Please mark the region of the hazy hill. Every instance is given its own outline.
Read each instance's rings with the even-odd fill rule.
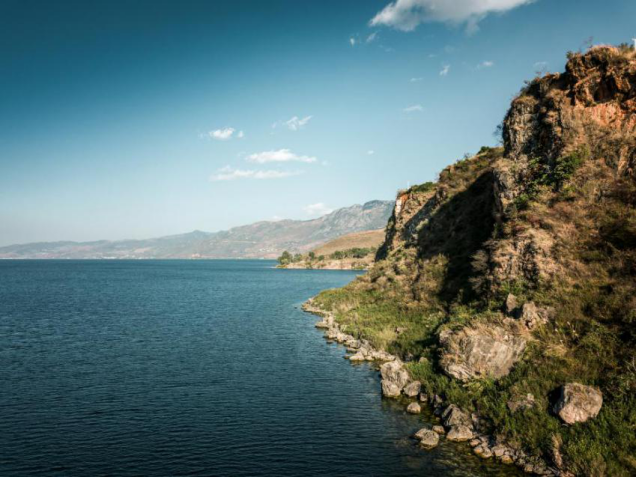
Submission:
[[[100,241],[88,242],[57,242],[35,243],[0,247],[0,258],[27,259],[40,259],[71,258],[80,259],[115,258],[277,258],[284,249],[294,252],[306,252],[330,240],[352,232],[372,230],[384,227],[391,213],[393,205],[393,201],[372,201],[364,204],[342,208],[317,219],[302,221],[298,220],[264,221],[215,233],[196,231],[190,233],[143,240]]]

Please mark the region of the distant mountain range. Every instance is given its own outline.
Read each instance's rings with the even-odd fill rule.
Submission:
[[[339,209],[331,213],[316,219],[303,221],[297,220],[263,221],[214,233],[195,231],[188,233],[144,240],[134,240],[79,242],[70,241],[34,243],[0,247],[0,259],[127,259],[208,258],[276,258],[285,250],[292,252],[307,252],[333,239],[350,233],[384,228],[392,212],[394,204],[392,201],[371,201],[364,204]]]

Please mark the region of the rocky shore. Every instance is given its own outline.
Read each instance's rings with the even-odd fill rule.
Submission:
[[[530,455],[513,445],[485,432],[485,424],[478,414],[466,412],[438,395],[428,395],[422,392],[421,382],[412,379],[400,358],[385,351],[375,349],[367,340],[358,338],[346,332],[346,329],[336,322],[333,314],[320,308],[310,299],[301,307],[304,311],[321,317],[320,321],[315,324],[316,328],[322,329],[326,339],[344,345],[349,353],[345,358],[352,362],[373,362],[378,364],[381,377],[382,396],[386,398],[403,398],[409,401],[405,411],[412,414],[421,414],[423,405],[429,405],[441,423],[424,427],[415,433],[413,437],[423,449],[431,449],[437,447],[442,439],[457,443],[468,443],[476,455],[484,459],[494,459],[502,464],[515,465],[525,472],[534,475],[564,477],[572,477],[573,474],[549,465],[539,457]],[[597,414],[603,399],[593,388],[576,384],[570,384],[563,387],[561,396],[554,410],[566,422],[577,422]],[[506,403],[512,410],[534,405],[534,396],[528,395],[522,399]],[[559,458],[559,443],[555,442],[553,448],[553,459],[558,462]]]

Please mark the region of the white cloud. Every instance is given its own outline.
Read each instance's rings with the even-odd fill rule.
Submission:
[[[449,65],[444,65],[442,69],[439,73],[440,76],[447,76],[450,70],[451,66]]]
[[[351,46],[355,46],[357,42],[355,38],[354,37],[350,37],[349,40]]]
[[[477,65],[477,69],[481,69],[493,67],[494,66],[494,62],[492,61],[484,61]]]
[[[242,130],[237,132],[235,128],[229,127],[219,129],[207,132],[209,133],[206,135],[213,139],[220,140],[228,140],[234,137],[239,138],[239,139],[244,137],[244,133]]]
[[[392,27],[404,31],[412,31],[420,24],[430,22],[441,22],[457,25],[466,24],[468,32],[478,29],[478,23],[490,13],[502,13],[520,6],[531,3],[536,0],[396,0],[390,3],[374,16],[369,22],[372,27],[382,25]]]
[[[410,82],[414,83],[415,82],[419,82],[423,80],[423,78],[421,77],[412,77],[410,80]]]
[[[295,131],[302,128],[303,127],[311,120],[312,116],[311,115],[303,118],[300,118],[296,116],[293,117],[284,123],[290,130]]]
[[[319,202],[321,203],[312,204],[305,206],[303,209],[307,215],[312,216],[320,216],[328,214],[334,211],[333,209],[328,207],[323,203]]]
[[[219,140],[226,140],[230,139],[233,135],[235,131],[235,129],[231,127],[226,127],[228,128],[219,129],[211,131],[208,133],[211,138]]]
[[[373,150],[368,150],[367,153],[367,155],[372,155],[376,152]]]
[[[317,161],[316,157],[305,156],[303,155],[299,156],[288,149],[280,149],[278,150],[266,151],[252,154],[247,157],[247,161],[261,164],[275,162],[294,162],[313,163]]]
[[[402,110],[407,113],[418,112],[419,112],[423,111],[423,107],[419,104],[415,104],[417,105],[413,105],[405,108]]]
[[[248,169],[246,170],[240,169],[235,169],[229,166],[225,166],[217,171],[218,172],[210,177],[210,181],[230,181],[240,179],[255,179],[259,180],[274,179],[289,177],[301,174],[300,171],[261,170]]]

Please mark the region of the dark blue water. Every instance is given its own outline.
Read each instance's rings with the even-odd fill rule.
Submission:
[[[313,325],[316,319],[298,310],[302,302],[323,289],[342,286],[355,277],[354,272],[278,270],[265,261],[0,261],[0,475],[96,476],[101,475],[320,476],[495,475],[502,469],[486,466],[451,443],[430,452],[419,451],[407,436],[420,427],[425,418],[405,415],[402,405],[382,401],[377,373],[370,365],[353,366],[343,359],[344,349],[326,343]]]

